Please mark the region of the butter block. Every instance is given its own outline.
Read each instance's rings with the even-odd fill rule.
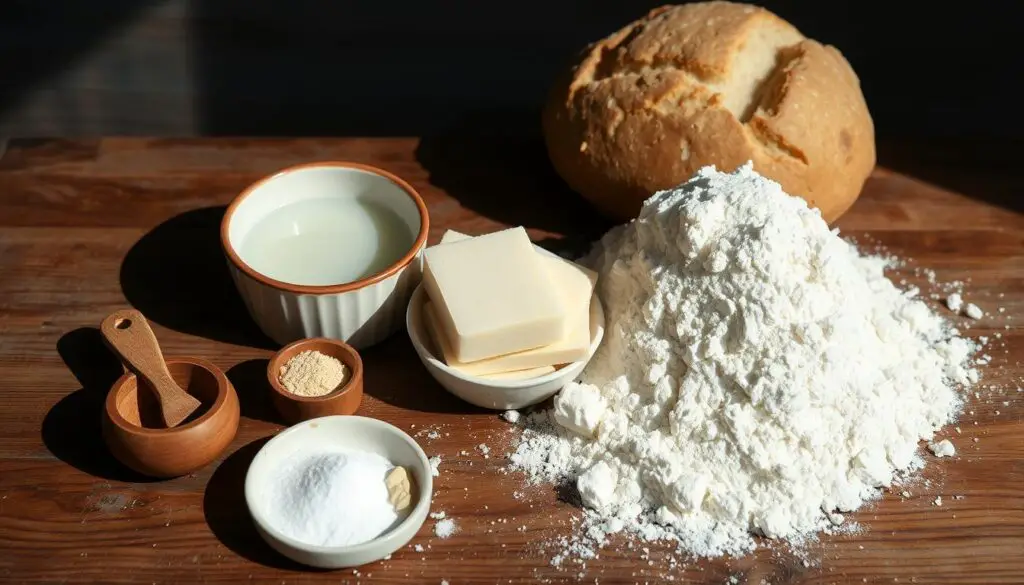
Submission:
[[[441,358],[450,367],[470,376],[486,376],[521,370],[551,366],[572,362],[583,357],[589,348],[589,343],[581,350],[566,341],[568,337],[553,344],[524,351],[466,363],[456,359],[454,352],[442,328],[433,303],[428,300],[424,304],[421,311],[426,329]],[[586,329],[589,336],[589,308]]]
[[[557,368],[554,366],[545,366],[541,367],[506,372],[484,375],[479,377],[489,380],[502,381],[521,380],[539,377],[554,372]]]
[[[506,368],[511,364],[517,367],[532,367],[541,365],[567,363],[583,358],[589,349],[591,339],[590,332],[590,305],[598,277],[595,272],[540,247],[533,246],[548,272],[568,312],[569,329],[564,337],[551,345],[522,352],[516,355],[502,356],[494,360],[507,359],[509,363],[487,360],[488,363],[448,364],[472,375],[481,375]],[[453,243],[467,240],[471,237],[449,229],[442,237],[441,244]]]
[[[562,339],[569,330],[566,309],[549,273],[542,264],[523,228],[519,227],[429,248],[424,253],[424,285],[457,361],[470,362],[548,345]]]

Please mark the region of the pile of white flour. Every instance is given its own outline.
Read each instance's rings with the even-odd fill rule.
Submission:
[[[854,510],[916,461],[919,443],[955,417],[961,404],[955,386],[973,384],[978,375],[967,362],[976,344],[961,337],[911,292],[900,291],[884,276],[885,260],[863,256],[828,227],[817,212],[747,166],[727,175],[706,167],[682,187],[651,196],[636,221],[607,233],[589,261],[598,271],[607,324],[605,342],[577,384],[569,384],[556,399],[554,410],[532,415],[511,464],[538,480],[575,482],[588,512],[580,530],[598,543],[609,533],[627,530],[649,540],[670,539],[694,555],[742,554],[755,547],[753,533],[792,541],[844,520],[840,512]]]

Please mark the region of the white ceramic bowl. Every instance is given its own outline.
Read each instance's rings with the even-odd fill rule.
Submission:
[[[229,206],[221,224],[221,239],[233,278],[249,312],[258,325],[270,338],[283,345],[302,338],[325,337],[341,340],[361,349],[379,342],[400,328],[403,314],[413,289],[419,283],[422,267],[422,252],[426,243],[429,226],[427,209],[421,197],[409,184],[390,173],[370,166],[344,162],[325,162],[295,166],[258,181],[239,194]],[[415,238],[411,249],[397,261],[381,272],[353,282],[322,286],[297,285],[276,280],[261,273],[243,260],[238,251],[239,244],[260,220],[284,206],[300,201],[321,198],[370,198],[394,211],[404,221]]]
[[[337,415],[308,420],[284,430],[264,445],[249,466],[245,481],[245,500],[258,532],[271,547],[290,559],[309,566],[332,569],[359,566],[382,559],[407,544],[419,530],[428,515],[432,493],[432,475],[427,457],[419,445],[407,434],[386,422],[366,417]],[[267,522],[262,497],[266,485],[274,480],[274,474],[285,461],[301,451],[326,444],[342,448],[376,453],[388,459],[395,465],[405,466],[412,474],[417,488],[417,499],[411,511],[398,525],[371,541],[354,546],[328,547],[305,544],[282,534]]]
[[[409,305],[406,317],[407,330],[416,352],[429,373],[447,390],[465,401],[480,407],[498,410],[519,409],[539,403],[554,395],[567,383],[576,379],[597,350],[603,338],[605,322],[603,308],[597,294],[593,296],[591,302],[591,344],[586,356],[555,371],[535,378],[520,380],[493,380],[465,374],[447,366],[434,349],[422,318],[422,309],[426,299],[426,293],[422,286],[417,286]]]

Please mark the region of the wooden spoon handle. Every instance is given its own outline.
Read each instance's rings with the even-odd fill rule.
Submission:
[[[175,381],[168,370],[156,338],[145,317],[138,310],[127,309],[114,312],[103,321],[100,328],[103,336],[111,347],[131,370],[146,381],[151,386],[158,396],[166,423],[170,427],[178,424],[199,406],[199,402],[180,387]]]
[[[168,371],[157,340],[145,317],[138,311],[130,309],[115,311],[101,323],[101,331],[105,339],[128,367],[151,383],[163,383],[173,379]]]

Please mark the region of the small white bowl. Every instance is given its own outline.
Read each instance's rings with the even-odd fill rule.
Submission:
[[[597,294],[593,296],[591,302],[591,343],[585,358],[566,365],[556,371],[534,378],[519,380],[494,380],[465,374],[450,367],[435,353],[420,313],[426,300],[426,293],[422,286],[417,286],[410,301],[406,316],[406,326],[413,345],[421,361],[433,378],[447,390],[465,401],[480,407],[498,410],[519,409],[542,402],[556,393],[569,382],[575,380],[592,357],[603,339],[605,322],[603,308]]]
[[[251,316],[267,336],[283,345],[304,338],[324,337],[341,340],[359,349],[378,343],[400,328],[404,311],[414,287],[419,283],[422,267],[422,253],[426,244],[429,225],[427,208],[419,194],[406,182],[391,173],[367,165],[345,162],[322,162],[290,167],[254,183],[237,196],[227,209],[221,225],[221,243],[229,262],[231,274]],[[243,260],[238,251],[239,244],[260,220],[289,204],[313,198],[370,198],[396,212],[404,221],[414,236],[414,244],[402,257],[383,271],[353,282],[320,286],[300,285],[279,281],[259,272]]]
[[[432,475],[427,457],[419,445],[408,434],[385,422],[367,417],[335,415],[308,420],[284,430],[262,447],[250,465],[245,478],[245,500],[258,532],[271,547],[292,560],[313,567],[333,569],[359,566],[382,559],[407,544],[419,530],[428,515],[432,494]],[[275,479],[273,475],[287,459],[311,447],[326,444],[342,448],[377,453],[395,464],[406,467],[412,474],[418,491],[414,507],[398,525],[371,541],[353,546],[329,547],[306,544],[284,535],[269,524],[263,510],[265,504],[261,498],[266,486]],[[339,501],[339,505],[353,505]]]

